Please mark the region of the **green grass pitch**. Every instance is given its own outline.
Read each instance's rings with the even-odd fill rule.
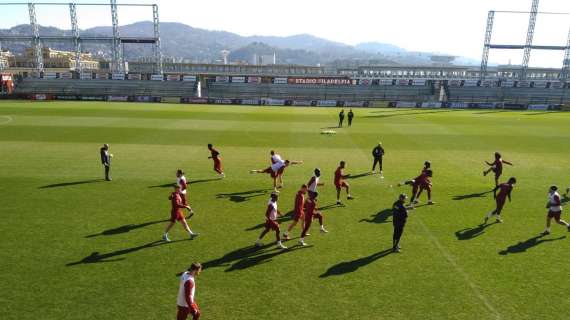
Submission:
[[[0,105],[0,319],[174,319],[179,280],[177,275],[195,260],[207,266],[197,281],[197,300],[206,319],[567,319],[570,308],[570,233],[556,225],[551,236],[537,237],[544,227],[547,188],[554,183],[565,189],[570,183],[570,113],[484,111],[357,109],[353,128],[338,129],[336,135],[320,135],[321,129],[336,125],[338,109],[267,107],[203,106],[157,104],[2,101]],[[375,175],[350,180],[355,201],[345,201],[346,206],[324,211],[329,234],[323,235],[314,227],[306,248],[295,247],[296,240],[285,243],[293,249],[281,252],[271,244],[257,251],[251,249],[260,231],[271,183],[267,175],[250,174],[248,170],[267,167],[271,148],[289,159],[304,160],[304,164],[287,169],[279,208],[286,213],[292,208],[296,188],[308,181],[315,166],[323,171],[320,206],[334,204],[333,172],[339,160],[347,160],[347,172],[357,175],[371,170],[371,149],[380,139],[387,150],[384,181]],[[400,192],[410,193],[409,187],[397,188],[396,183],[416,176],[425,160],[433,161],[435,206],[422,206],[411,214],[402,240],[402,254],[386,254],[391,245],[392,227],[388,210]],[[172,244],[159,242],[169,214],[168,185],[179,167],[185,170],[191,182],[188,199],[197,213],[189,223],[202,236],[190,242],[178,224],[171,233]],[[505,166],[504,179],[515,175],[519,181],[504,211],[504,223],[479,228],[483,215],[493,208],[492,177],[482,177],[483,160],[490,161],[497,150],[515,166]],[[99,181],[103,174],[98,153],[101,143],[109,143],[114,156],[111,183]],[[206,144],[211,142],[221,151],[227,179],[216,181]],[[274,239],[269,233],[264,242],[268,245]]]

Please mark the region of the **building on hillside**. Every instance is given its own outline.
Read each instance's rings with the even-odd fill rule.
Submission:
[[[9,51],[0,51],[0,70],[4,70],[7,69],[14,60],[14,55]]]
[[[42,49],[42,54],[44,65],[44,69],[47,71],[56,71],[60,72],[67,71],[72,71],[76,69],[75,52],[55,50],[44,46]],[[34,48],[27,48],[25,55],[18,56],[14,56],[13,60],[9,64],[9,69],[13,71],[35,71],[36,61]],[[95,71],[101,69],[100,61],[94,57],[91,53],[81,53],[81,69],[85,71]]]

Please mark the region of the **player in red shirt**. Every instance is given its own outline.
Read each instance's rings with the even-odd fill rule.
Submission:
[[[171,214],[170,221],[165,230],[163,236],[164,241],[170,242],[168,235],[168,233],[173,226],[178,221],[182,224],[183,228],[187,231],[191,239],[195,238],[198,234],[193,232],[189,227],[183,214],[181,209],[187,209],[191,213],[193,213],[192,208],[188,205],[184,204],[181,195],[181,190],[180,185],[175,185],[175,191],[169,195],[169,199],[171,202]]]
[[[271,194],[271,198],[267,206],[266,212],[265,214],[266,218],[265,229],[263,230],[255,244],[257,246],[261,246],[263,245],[261,241],[264,236],[271,230],[275,231],[277,243],[277,246],[282,249],[288,249],[282,243],[280,237],[280,229],[279,224],[277,220],[278,216],[282,216],[281,212],[278,209],[277,205],[278,197],[278,193],[274,192]]]
[[[283,188],[283,182],[282,177],[284,173],[285,169],[291,165],[302,164],[304,161],[284,160],[278,160],[269,167],[265,169],[258,169],[250,170],[250,173],[266,173],[270,175],[273,180],[274,191],[277,192],[278,188]],[[277,183],[278,179],[280,181],[279,186]]]
[[[308,190],[307,185],[302,185],[300,190],[297,193],[295,199],[294,207],[293,220],[284,233],[282,237],[286,240],[290,240],[289,234],[293,228],[297,225],[299,221],[304,221],[304,212],[305,196]]]
[[[345,175],[344,170],[346,166],[346,162],[345,161],[341,161],[338,168],[337,168],[335,172],[334,183],[335,186],[337,191],[337,205],[341,205],[342,203],[340,200],[340,196],[342,188],[345,188],[347,195],[347,199],[349,200],[353,199],[353,198],[350,193],[350,187],[348,183],[347,183],[345,179],[351,176],[349,175],[351,174],[346,174]]]
[[[208,158],[213,160],[214,164],[214,171],[216,171],[220,176],[220,178],[225,178],[225,174],[224,174],[220,156],[219,157],[220,153],[215,149],[214,148],[212,144],[208,144],[208,148],[211,153],[211,156],[209,157]]]
[[[305,246],[306,244],[304,240],[307,235],[312,223],[312,219],[318,219],[320,226],[320,231],[323,233],[328,233],[324,226],[323,220],[324,220],[322,213],[318,211],[317,206],[317,201],[318,193],[317,192],[309,194],[309,198],[305,203],[305,221],[303,230],[299,241],[300,245]]]
[[[178,295],[177,300],[177,320],[187,320],[189,315],[192,315],[192,320],[199,320],[201,313],[195,300],[196,282],[196,277],[202,272],[202,264],[195,262],[181,275]]]
[[[503,183],[497,186],[493,191],[496,202],[496,209],[488,213],[485,218],[484,223],[486,224],[488,220],[491,216],[496,215],[496,221],[500,223],[503,222],[500,215],[508,197],[510,203],[511,201],[511,194],[515,184],[516,184],[516,177],[511,177],[507,183]],[[497,190],[499,192],[497,195]]]
[[[546,228],[542,235],[546,235],[550,234],[551,220],[553,219],[557,222],[555,223],[565,226],[570,233],[570,224],[565,221],[561,219],[562,209],[562,202],[560,194],[558,192],[558,187],[554,185],[550,187],[548,197],[548,201],[545,207],[549,210],[546,217]]]
[[[398,186],[407,185],[412,185],[412,195],[410,201],[409,209],[413,209],[413,206],[419,202],[419,197],[424,190],[426,190],[428,197],[428,205],[434,204],[431,197],[432,184],[431,179],[433,177],[433,173],[431,167],[431,161],[425,161],[424,166],[422,170],[420,175],[413,179],[398,184]]]
[[[485,162],[490,168],[482,173],[485,176],[492,171],[495,173],[495,183],[497,187],[499,185],[498,181],[502,174],[503,168],[503,164],[506,164],[511,166],[514,165],[510,162],[503,160],[500,153],[499,152],[495,152],[494,156],[495,158],[494,162],[490,163],[486,161]]]

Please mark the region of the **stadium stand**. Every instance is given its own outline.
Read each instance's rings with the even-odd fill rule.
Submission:
[[[169,82],[155,81],[133,80],[124,81],[114,80],[87,80],[83,81],[60,79],[40,79],[26,78],[16,86],[16,94],[23,95],[43,94],[75,96],[151,96],[170,97],[193,96],[196,94],[196,82],[171,81]]]
[[[559,104],[570,103],[570,93],[568,88],[535,88],[493,87],[489,88],[479,87],[448,87],[448,101],[453,102],[502,102],[513,103],[534,104],[538,103],[543,104]]]
[[[213,82],[208,84],[208,97],[223,98],[258,99],[263,98],[288,99],[344,100],[366,100],[370,101],[379,100],[385,101],[390,100],[430,101],[434,99],[434,89],[430,86],[351,86],[319,85],[272,84],[223,83],[217,82]]]

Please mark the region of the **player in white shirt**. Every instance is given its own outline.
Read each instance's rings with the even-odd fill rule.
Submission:
[[[281,243],[280,232],[279,222],[278,224],[277,218],[282,215],[278,208],[277,204],[278,198],[278,193],[274,192],[271,195],[270,201],[268,203],[265,215],[266,217],[265,229],[262,232],[255,244],[257,246],[261,246],[263,245],[261,241],[264,236],[271,230],[275,231],[276,236],[277,246],[282,249],[288,249]]]
[[[271,159],[271,164],[273,164],[280,161],[283,161],[280,155],[274,152],[276,151],[272,150],[270,151]]]
[[[298,164],[302,164],[304,161],[283,160],[279,158],[280,159],[276,159],[274,163],[271,164],[271,166],[265,169],[258,169],[250,170],[250,173],[265,173],[270,174],[273,180],[273,186],[276,193],[278,189],[283,187],[283,182],[282,178],[284,171],[288,166]],[[277,182],[279,179],[279,185]],[[273,157],[271,161],[273,162]]]
[[[570,233],[570,225],[565,221],[561,219],[562,209],[561,195],[557,192],[558,188],[554,185],[550,187],[548,195],[548,201],[546,207],[549,210],[547,214],[546,221],[546,230],[541,234],[546,235],[550,234],[551,230],[551,220],[553,219],[557,222],[555,223],[565,226]]]
[[[325,184],[320,182],[320,180],[321,172],[319,168],[315,168],[314,170],[314,174],[311,178],[307,184],[308,188],[308,192],[310,196],[311,195],[317,193],[318,193],[317,188],[318,186],[322,186]]]
[[[196,289],[195,278],[201,273],[202,267],[200,263],[193,263],[188,270],[181,275],[178,295],[177,300],[177,320],[186,320],[190,314],[193,320],[198,320],[201,315],[199,308],[195,300],[195,291]]]

